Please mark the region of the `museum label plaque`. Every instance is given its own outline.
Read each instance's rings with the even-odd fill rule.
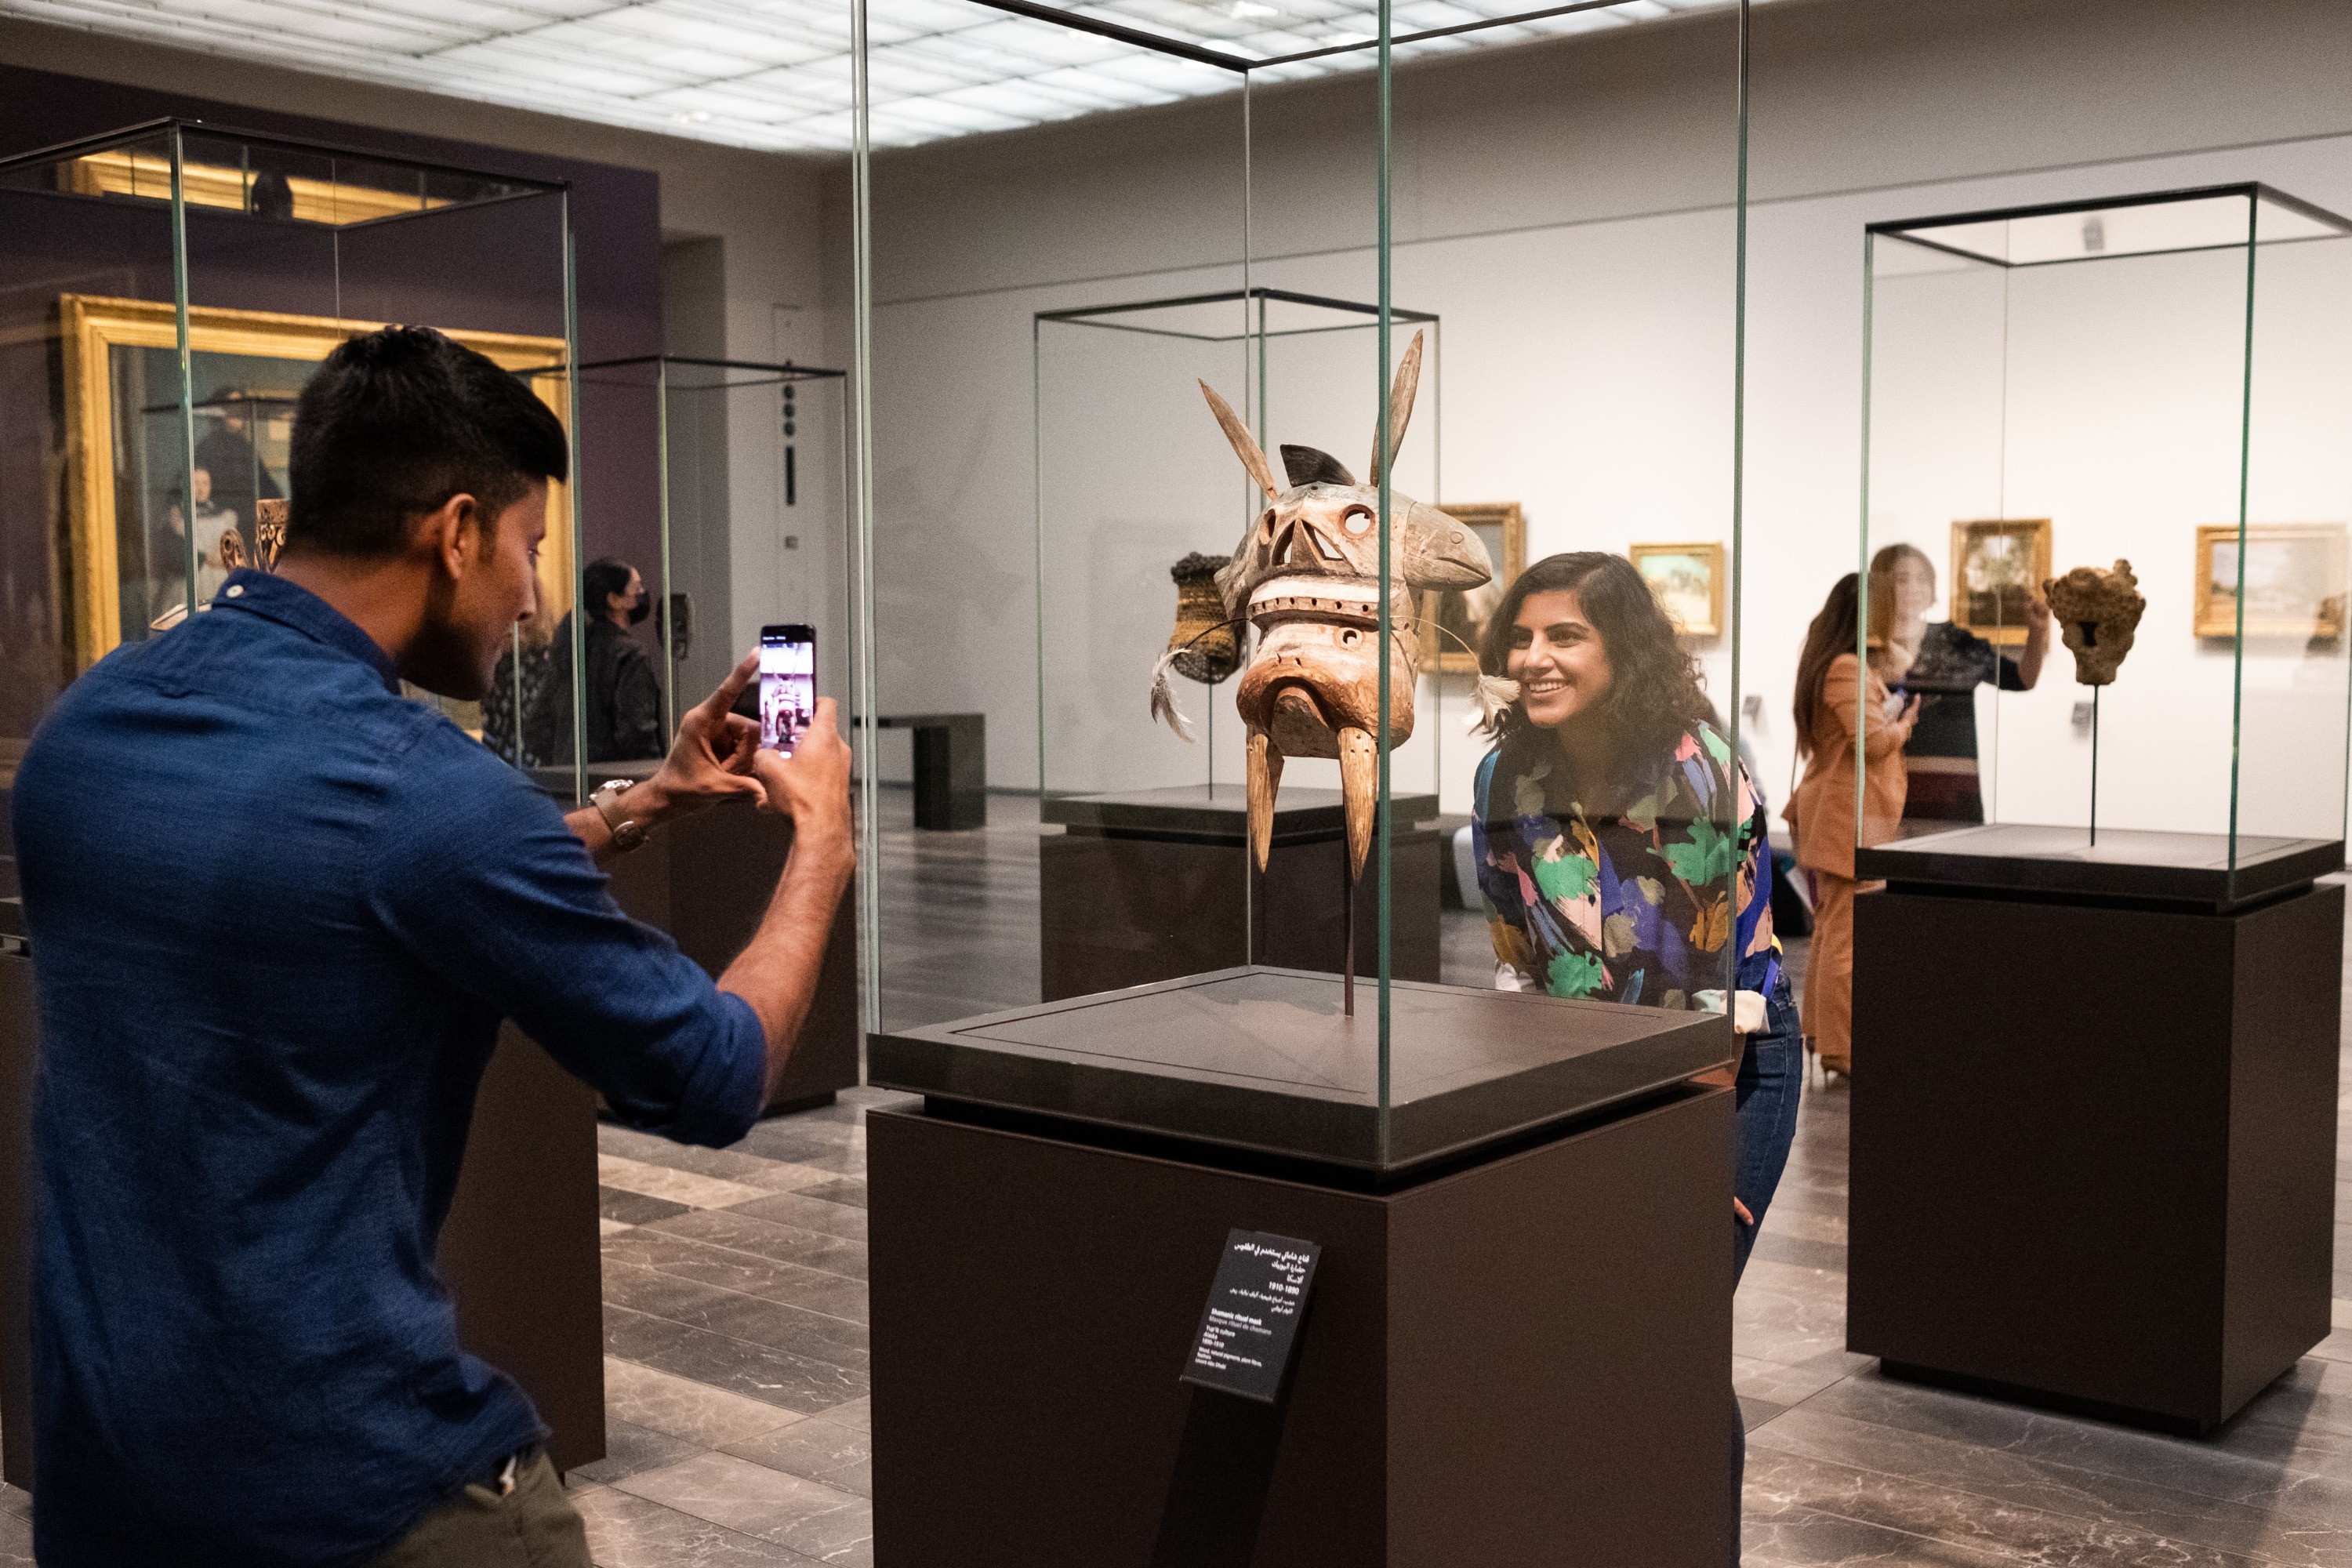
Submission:
[[[1181,1380],[1271,1405],[1277,1396],[1319,1255],[1319,1247],[1309,1241],[1236,1229],[1229,1235]]]

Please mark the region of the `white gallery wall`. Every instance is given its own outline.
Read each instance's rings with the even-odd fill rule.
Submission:
[[[877,499],[883,708],[986,710],[995,784],[1036,782],[1042,624],[1047,787],[1108,787],[1200,778],[1207,758],[1146,723],[1145,684],[1175,604],[1166,565],[1189,550],[1230,551],[1251,504],[1190,380],[1238,347],[1170,343],[1033,354],[1035,312],[1240,288],[1243,280],[1243,102],[1239,96],[886,155],[876,170]],[[1806,621],[1856,555],[1862,470],[1863,226],[1874,221],[2256,178],[2337,212],[2352,208],[2352,6],[2284,0],[1906,5],[1888,0],[1777,0],[1755,12],[1741,690],[1760,697],[1759,780],[1777,803],[1790,778],[1790,682]],[[1396,83],[1394,300],[1442,317],[1442,352],[1409,445],[1402,488],[1425,499],[1523,503],[1532,559],[1555,551],[1732,537],[1733,76],[1727,19],[1706,16],[1406,68]],[[2102,822],[2216,829],[2227,820],[2231,700],[2229,647],[2189,635],[2193,527],[2235,516],[2211,478],[2235,458],[2224,408],[2239,386],[2210,327],[2216,287],[2098,263],[2014,299],[2008,321],[1958,343],[1948,384],[1934,374],[1935,333],[1968,336],[1968,321],[1924,310],[1902,421],[1932,447],[1936,429],[2007,428],[2012,454],[1990,488],[1881,456],[1875,542],[1912,538],[1944,569],[1953,519],[2053,516],[2058,569],[2131,556],[2151,605],[2121,681],[2103,698]],[[1369,84],[1346,79],[1251,95],[1250,283],[1370,300],[1374,216]],[[2348,298],[2318,259],[2273,262],[2266,251],[2252,515],[2257,521],[2352,521]],[[2341,822],[2344,664],[2298,646],[2249,650],[2246,827],[2310,833]],[[2089,752],[2063,649],[2035,692],[1982,701],[1990,787],[2011,819],[2080,820]],[[1370,351],[1328,351],[1328,391],[1299,384],[1269,397],[1270,438],[1326,446],[1360,472],[1377,383]],[[1452,680],[1396,764],[1399,789],[1438,785],[1459,810],[1481,745],[1462,729],[1466,681]],[[1229,693],[1179,685],[1189,712],[1220,705],[1219,775],[1239,778]],[[1697,645],[1718,702],[1732,690],[1733,638]],[[1988,411],[1979,374],[1988,354],[2011,372]]]

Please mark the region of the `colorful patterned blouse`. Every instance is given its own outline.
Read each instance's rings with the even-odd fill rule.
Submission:
[[[1633,784],[1633,803],[1616,815],[1591,816],[1575,798],[1565,759],[1548,731],[1527,731],[1497,747],[1479,766],[1474,828],[1480,887],[1491,907],[1498,986],[1677,1009],[1722,1010],[1727,942],[1738,954],[1738,990],[1770,995],[1780,953],[1770,917],[1770,859],[1766,804],[1721,734],[1701,724]]]

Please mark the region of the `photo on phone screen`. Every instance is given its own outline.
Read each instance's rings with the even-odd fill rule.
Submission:
[[[760,745],[790,756],[813,716],[814,708],[814,628],[804,625],[773,625],[762,627],[760,653]]]

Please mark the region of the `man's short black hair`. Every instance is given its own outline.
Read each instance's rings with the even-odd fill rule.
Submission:
[[[562,425],[520,377],[430,328],[394,326],[348,340],[331,353],[303,389],[296,407],[289,460],[289,547],[356,557],[381,557],[403,549],[411,518],[437,509],[457,493],[472,494],[491,521],[541,479],[563,480],[568,475],[568,449]]]
[[[591,563],[583,574],[583,600],[588,606],[592,616],[601,617],[608,612],[608,595],[625,594],[635,568],[614,558],[605,557]]]

